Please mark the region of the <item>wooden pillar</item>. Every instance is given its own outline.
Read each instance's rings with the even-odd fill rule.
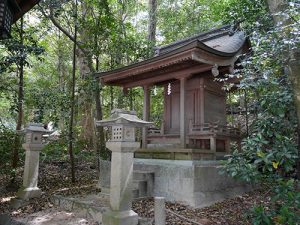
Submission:
[[[200,101],[200,124],[204,125],[203,124],[205,123],[204,112],[204,106],[205,108],[204,104],[205,104],[204,100],[205,102],[204,97],[205,92],[204,85],[204,78],[201,78],[200,83],[200,99],[199,97]]]
[[[186,119],[185,121],[186,113],[186,82],[187,78],[180,78],[180,137],[181,147],[184,148],[186,147]]]
[[[144,85],[146,86],[143,86],[144,93],[143,110],[143,120],[148,121],[149,121],[150,115],[150,87],[148,85]],[[145,126],[142,131],[142,148],[147,148],[147,136],[148,130]]]

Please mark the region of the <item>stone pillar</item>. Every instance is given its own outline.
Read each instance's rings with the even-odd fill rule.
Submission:
[[[19,191],[17,195],[19,198],[23,199],[27,199],[36,197],[40,197],[41,193],[41,190],[37,187],[38,181],[39,160],[39,156],[40,152],[44,145],[40,144],[23,144],[23,147],[26,151],[25,160],[25,164],[23,178],[23,186]]]
[[[210,139],[210,149],[214,155],[213,158],[216,159],[216,147],[217,149],[216,142],[216,137],[215,136],[211,136]]]
[[[166,220],[165,203],[165,198],[161,197],[155,197],[154,202],[155,219],[155,225],[165,225]]]
[[[21,206],[27,201],[32,198],[40,197],[42,191],[37,187],[38,181],[39,159],[40,152],[44,146],[42,142],[42,135],[51,131],[45,130],[42,124],[30,124],[25,130],[25,143],[21,146],[26,150],[25,159],[25,164],[23,178],[23,185],[19,190],[17,194],[17,198],[13,200],[12,205],[15,209]]]
[[[138,224],[138,215],[131,209],[132,205],[132,187],[133,165],[134,151],[138,149],[141,143],[135,141],[135,127],[143,128],[144,127],[153,124],[148,122],[141,120],[136,116],[135,112],[131,112],[118,109],[114,109],[111,116],[108,120],[96,121],[96,125],[103,126],[112,126],[112,132],[111,139],[106,144],[107,148],[112,151],[110,190],[110,210],[103,214],[102,221],[104,225],[134,225]]]
[[[144,92],[143,111],[143,120],[148,121],[150,116],[150,87],[147,85],[146,84],[143,88]],[[142,130],[142,148],[147,148],[147,137],[148,131],[146,127],[145,126]]]
[[[110,208],[111,210],[103,214],[102,221],[104,225],[136,225],[138,222],[138,215],[131,209],[132,205],[132,187],[133,165],[134,151],[138,149],[141,143],[137,142],[131,143],[113,142],[107,142],[106,147],[112,151],[111,167],[110,194]]]
[[[186,109],[185,111],[186,106],[185,101],[186,103],[186,80],[188,80],[184,77],[185,78],[180,78],[180,137],[181,147],[184,148],[186,147],[186,123],[185,119],[186,115]]]

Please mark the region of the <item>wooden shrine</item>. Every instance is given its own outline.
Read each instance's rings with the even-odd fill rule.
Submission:
[[[177,159],[212,159],[221,158],[230,151],[230,142],[240,142],[240,131],[236,128],[227,126],[226,119],[226,93],[222,88],[222,83],[214,81],[214,77],[221,77],[234,71],[239,56],[249,51],[249,43],[242,31],[233,31],[231,26],[225,26],[207,32],[157,48],[155,56],[149,59],[118,69],[106,72],[100,72],[96,74],[103,84],[120,86],[126,89],[140,86],[144,89],[143,119],[148,121],[150,114],[150,89],[155,85],[164,87],[164,111],[161,129],[143,129],[142,147],[135,155],[135,157]]]

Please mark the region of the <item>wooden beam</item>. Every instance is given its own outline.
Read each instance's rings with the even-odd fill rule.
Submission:
[[[158,76],[154,76],[141,80],[132,81],[124,84],[121,84],[123,87],[130,88],[134,87],[147,85],[151,85],[165,81],[176,79],[181,76],[186,76],[186,74],[192,75],[193,74],[200,73],[208,70],[212,68],[212,65],[207,65],[201,64],[203,65],[198,65],[187,69],[174,72],[170,72],[166,74]]]

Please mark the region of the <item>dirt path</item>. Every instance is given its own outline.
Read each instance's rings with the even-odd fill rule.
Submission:
[[[95,225],[100,224],[89,219],[83,218],[78,217],[76,214],[69,212],[64,211],[56,208],[52,208],[50,209],[46,209],[39,212],[33,213],[21,218],[14,218],[18,221],[23,223],[27,225],[75,225],[73,224],[80,225]]]

